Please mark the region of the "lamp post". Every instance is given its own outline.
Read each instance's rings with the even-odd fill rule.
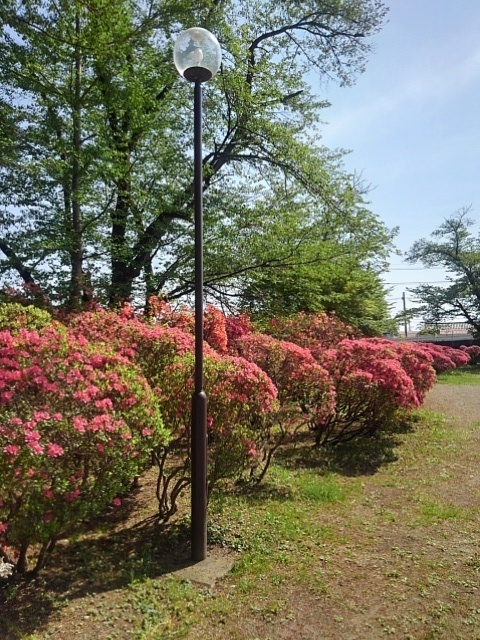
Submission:
[[[203,288],[203,186],[202,161],[202,83],[211,79],[217,72],[220,66],[221,58],[220,46],[214,35],[202,28],[193,28],[183,31],[177,38],[174,48],[174,62],[178,72],[188,81],[194,83],[194,189],[195,297],[195,387],[192,402],[191,443],[191,551],[194,562],[206,559],[207,549],[207,400],[203,385],[203,317],[204,311]]]

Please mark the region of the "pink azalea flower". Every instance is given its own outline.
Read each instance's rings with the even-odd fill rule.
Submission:
[[[47,446],[47,456],[52,458],[53,457],[58,457],[64,454],[64,450],[60,445],[53,443],[49,443]]]
[[[81,433],[84,433],[87,422],[88,421],[84,418],[79,416],[75,416],[74,418],[73,416],[73,425],[76,430]]]
[[[76,500],[79,497],[80,493],[80,489],[76,488],[74,491],[65,493],[65,498],[68,502],[72,502]]]
[[[8,454],[13,456],[17,456],[18,455],[20,450],[18,446],[16,445],[6,445],[3,449],[4,452]]]

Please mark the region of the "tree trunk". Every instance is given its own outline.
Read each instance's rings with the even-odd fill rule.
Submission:
[[[131,198],[131,182],[128,173],[130,169],[130,156],[127,150],[124,154],[124,176],[117,181],[117,197],[116,206],[111,218],[112,271],[111,278],[110,305],[115,306],[131,299],[134,275],[129,264],[129,253],[128,241],[126,237]]]

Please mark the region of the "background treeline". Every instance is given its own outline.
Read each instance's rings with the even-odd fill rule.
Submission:
[[[352,83],[362,70],[387,10],[379,0],[308,0],[301,2],[205,0],[168,3],[154,0],[6,0],[0,6],[0,277],[4,287],[25,284],[34,297],[47,296],[52,304],[78,308],[93,296],[110,305],[127,300],[143,305],[151,295],[162,294],[171,300],[187,299],[193,289],[192,86],[177,76],[172,59],[173,41],[182,29],[196,24],[214,31],[222,46],[223,66],[217,77],[205,86],[204,106],[205,246],[205,289],[208,299],[232,309],[243,308],[257,316],[300,311],[334,311],[343,319],[372,333],[388,328],[388,312],[381,276],[394,236],[368,207],[365,185],[342,169],[342,151],[326,149],[321,143],[321,125],[326,102],[319,97],[326,82]]]

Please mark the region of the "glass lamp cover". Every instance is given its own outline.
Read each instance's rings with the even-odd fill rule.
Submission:
[[[220,46],[215,36],[206,29],[196,27],[183,31],[178,37],[174,46],[174,62],[178,72],[190,82],[205,82],[212,78],[217,72],[220,66],[221,60],[221,51]]]

